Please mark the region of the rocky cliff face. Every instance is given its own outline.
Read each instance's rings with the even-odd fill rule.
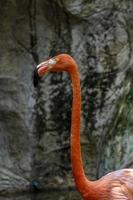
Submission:
[[[83,110],[82,114],[81,141],[86,174],[93,179],[98,178],[109,171],[124,167],[132,167],[133,141],[133,90],[133,62],[132,52],[133,38],[133,2],[130,0],[126,1],[112,0],[101,1],[69,0],[55,0],[51,1],[47,0],[31,0],[25,1],[5,0],[1,0],[0,5],[0,77],[0,83],[1,87],[0,92],[0,161],[0,190],[24,189],[28,188],[32,180],[35,180],[43,187],[67,186],[72,184],[71,168],[69,154],[70,150],[69,139],[70,135],[71,113],[71,104],[72,94],[69,76],[65,73],[53,74],[49,74],[42,80],[37,88],[33,87],[32,73],[35,67],[42,60],[62,52],[68,53],[74,57],[78,64],[81,77],[82,95],[82,104]]]

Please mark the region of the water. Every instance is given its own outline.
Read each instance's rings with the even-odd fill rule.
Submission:
[[[4,196],[0,196],[0,200],[80,200],[82,199],[78,193],[74,191],[71,191],[68,190],[64,191],[57,191],[59,192],[53,191],[55,192],[51,191],[47,192],[33,193],[27,193],[10,195]]]

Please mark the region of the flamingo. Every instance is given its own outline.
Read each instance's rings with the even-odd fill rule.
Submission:
[[[89,180],[86,176],[84,171],[82,158],[81,154],[80,139],[80,123],[81,101],[81,96],[80,81],[78,69],[77,65],[74,59],[70,55],[66,54],[60,54],[41,63],[37,66],[36,71],[37,76],[41,78],[45,73],[50,72],[54,72],[65,71],[70,74],[72,85],[73,98],[72,105],[71,128],[71,137],[70,141],[71,145],[71,154],[72,172],[77,190],[78,190],[84,200],[133,200],[133,169],[123,169],[111,172],[99,179],[94,181]]]

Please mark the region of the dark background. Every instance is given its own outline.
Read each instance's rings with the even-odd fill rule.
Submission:
[[[34,89],[32,76],[34,69],[38,63],[48,58],[56,55],[60,53],[67,53],[74,57],[78,65],[80,73],[82,92],[82,110],[81,141],[84,164],[86,173],[92,180],[100,177],[110,171],[126,167],[133,167],[133,53],[133,4],[132,0],[97,0],[93,1],[79,0],[1,0],[0,3],[0,192],[6,192],[28,190],[31,185],[36,185],[43,190],[50,189],[51,193],[45,193],[41,195],[20,196],[15,199],[47,199],[71,200],[78,199],[78,194],[68,191],[68,188],[74,188],[73,179],[71,173],[70,154],[70,146],[69,141],[70,135],[71,113],[71,101],[72,97],[71,86],[69,77],[66,73],[50,74],[46,75],[41,81],[38,87]],[[62,193],[58,191],[62,189]],[[12,195],[10,198],[14,199]]]

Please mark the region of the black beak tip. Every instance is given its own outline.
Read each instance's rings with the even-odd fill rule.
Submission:
[[[39,83],[40,77],[39,78],[36,68],[33,73],[33,81],[34,87],[37,87]]]

